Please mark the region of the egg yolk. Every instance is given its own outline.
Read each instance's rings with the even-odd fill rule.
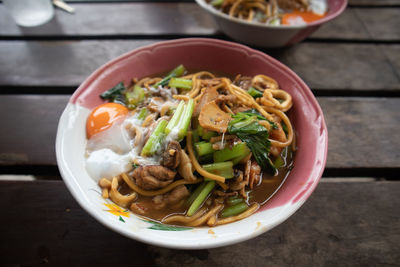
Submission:
[[[123,118],[128,114],[129,110],[124,106],[120,104],[114,103],[105,103],[95,108],[90,114],[87,120],[86,126],[87,136],[89,138],[94,135],[109,128],[116,121]]]
[[[309,11],[305,11],[295,10],[295,11],[288,13],[284,14],[282,17],[282,24],[285,25],[293,25],[296,20],[300,18],[305,22],[308,23],[321,19],[325,15],[319,15]]]

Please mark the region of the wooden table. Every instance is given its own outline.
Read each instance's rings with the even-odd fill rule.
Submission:
[[[278,266],[400,266],[400,175],[400,0],[350,0],[350,5],[341,17],[322,27],[304,42],[289,48],[263,51],[278,59],[298,73],[312,89],[323,109],[329,130],[329,151],[327,165],[322,181],[312,196],[296,214],[274,229],[252,240],[223,248],[195,251],[173,250],[146,245],[124,237],[102,226],[79,207],[61,180],[56,163],[54,144],[58,119],[70,96],[81,82],[93,71],[107,61],[129,50],[161,40],[185,37],[209,37],[230,40],[216,29],[213,20],[192,1],[164,1],[70,3],[77,10],[74,16],[58,10],[54,19],[48,24],[34,28],[18,28],[0,3],[0,111],[2,122],[0,137],[0,256],[4,265],[11,266],[48,264],[53,266],[66,265],[108,265],[117,266],[138,264],[142,265],[179,266],[183,265],[204,266],[218,265],[255,266],[265,265]]]

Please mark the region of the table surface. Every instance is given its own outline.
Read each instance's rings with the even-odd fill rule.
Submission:
[[[5,265],[16,266],[47,264],[52,265],[149,265],[172,266],[190,265],[199,266],[239,264],[245,266],[269,265],[274,266],[400,266],[400,181],[400,97],[400,0],[350,0],[348,8],[340,17],[322,27],[302,43],[285,49],[261,49],[293,69],[312,89],[325,114],[329,133],[329,150],[327,164],[321,183],[311,197],[297,213],[279,226],[254,239],[234,245],[216,249],[188,251],[155,247],[128,239],[106,228],[83,211],[68,191],[60,177],[56,163],[54,144],[58,120],[70,96],[82,81],[94,70],[114,57],[141,46],[163,40],[187,37],[207,37],[231,40],[217,29],[212,18],[191,1],[121,1],[112,3],[105,1],[70,1],[76,12],[73,16],[58,9],[52,21],[40,27],[22,28],[15,25],[2,4],[0,4],[0,113],[3,120],[0,133],[0,245],[0,257]]]

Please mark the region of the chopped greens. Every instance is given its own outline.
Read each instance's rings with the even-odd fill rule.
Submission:
[[[128,105],[128,108],[132,109],[136,108],[137,105],[144,100],[145,96],[145,92],[143,88],[137,85],[136,84],[133,88],[133,90],[131,91],[126,92],[125,95],[126,101]]]
[[[109,100],[112,102],[121,104],[125,105],[125,98],[123,95],[123,93],[126,89],[123,82],[121,82],[117,84],[117,85],[106,91],[101,94],[100,95],[101,98],[105,100]]]
[[[248,93],[254,98],[262,97],[263,95],[263,93],[253,87],[251,87],[248,89]]]
[[[174,69],[166,76],[160,81],[153,86],[156,88],[159,86],[163,86],[167,85],[172,77],[178,77],[183,75],[186,70],[185,69],[183,65],[181,64]]]
[[[269,171],[273,175],[275,175],[277,170],[271,160],[268,156],[270,148],[270,143],[268,139],[269,135],[267,129],[258,123],[260,115],[255,114],[250,112],[240,112],[232,116],[233,120],[229,123],[228,127],[228,131],[230,134],[234,134],[240,139],[247,144],[247,146],[252,152],[255,159],[264,171]]]

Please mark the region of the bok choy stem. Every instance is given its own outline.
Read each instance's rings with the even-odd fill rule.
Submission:
[[[156,152],[160,145],[165,135],[164,136],[164,131],[166,127],[168,122],[165,120],[161,120],[158,124],[150,136],[143,148],[141,152],[141,156],[146,156],[144,157],[152,156]]]

